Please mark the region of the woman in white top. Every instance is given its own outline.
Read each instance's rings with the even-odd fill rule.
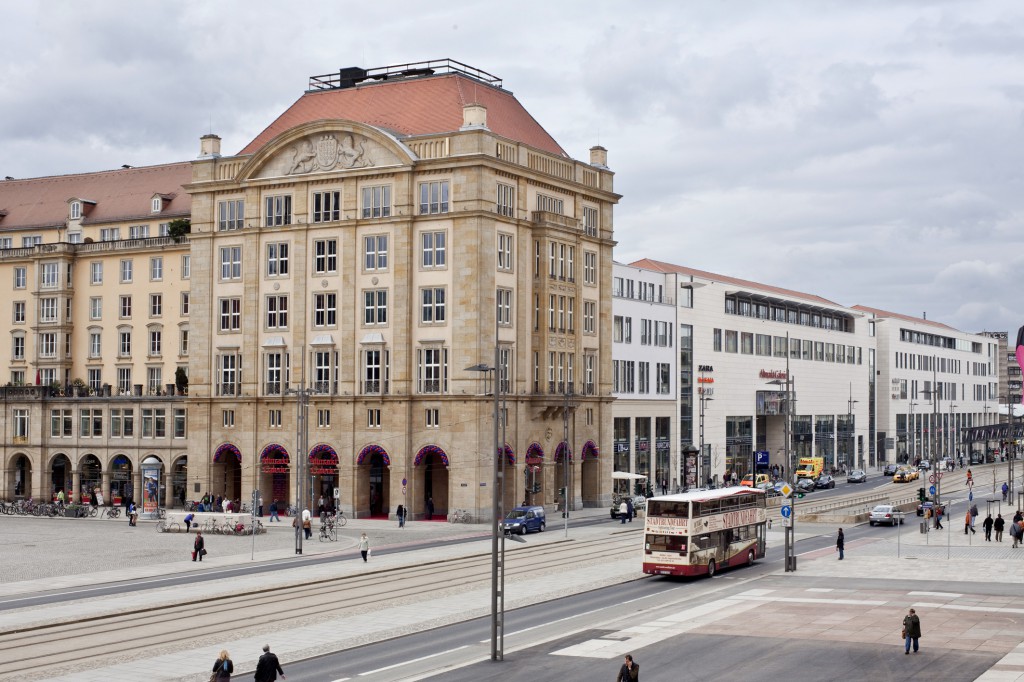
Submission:
[[[368,538],[365,532],[361,534],[359,542],[359,548],[364,562],[366,562],[368,558],[369,550],[369,545]]]

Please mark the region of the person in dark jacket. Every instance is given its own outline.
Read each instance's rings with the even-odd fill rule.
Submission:
[[[844,560],[844,553],[845,541],[844,534],[842,528],[839,528],[837,537],[836,546],[836,550],[839,554],[839,560]]]
[[[287,679],[276,655],[270,652],[270,645],[266,643],[263,647],[264,654],[259,659],[255,672],[255,682],[275,682],[278,673],[283,679]]]
[[[919,650],[919,639],[921,636],[921,628],[920,619],[912,607],[903,621],[903,632],[905,640],[905,655],[910,653],[911,644],[913,644],[913,648],[915,655]]]
[[[994,524],[994,521],[990,514],[988,514],[982,525],[984,530],[985,538],[986,541],[991,541],[992,537],[992,532]]]
[[[627,518],[628,522],[632,522],[635,515],[635,509],[633,504],[632,499],[627,497],[626,501],[627,509]]]
[[[226,650],[222,650],[212,667],[211,672],[215,673],[215,679],[218,682],[229,682],[233,671],[233,664]]]
[[[197,531],[196,537],[194,543],[194,550],[192,556],[193,561],[197,560],[201,562],[204,551],[205,544],[201,531]]]
[[[1005,525],[1005,521],[1002,517],[1001,514],[997,514],[997,517],[994,522],[993,527],[995,531],[996,539],[997,543],[1002,541],[1002,535]]]
[[[624,656],[624,662],[620,669],[620,670],[615,682],[638,682],[639,665],[635,662],[630,654]]]

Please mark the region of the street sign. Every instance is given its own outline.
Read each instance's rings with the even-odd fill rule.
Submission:
[[[788,497],[793,493],[793,488],[788,483],[784,483],[781,487],[780,490],[783,496]]]
[[[791,516],[792,510],[791,506],[787,505],[780,506],[780,512],[783,518],[788,518]]]
[[[933,485],[929,487],[929,494],[931,495],[935,495],[936,491],[936,486]]]
[[[929,477],[929,483],[933,483],[932,484],[936,483],[937,479],[935,474],[931,474]]]

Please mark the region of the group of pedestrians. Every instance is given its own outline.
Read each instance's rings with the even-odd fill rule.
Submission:
[[[635,516],[635,509],[631,498],[627,496],[628,497],[623,498],[619,506],[619,515],[622,524],[632,521]]]
[[[263,653],[258,661],[254,677],[255,682],[274,682],[279,674],[283,680],[287,678],[276,655],[271,652],[269,644],[264,644]],[[234,671],[233,663],[226,650],[222,650],[215,661],[211,670],[211,681],[220,682],[229,682]]]

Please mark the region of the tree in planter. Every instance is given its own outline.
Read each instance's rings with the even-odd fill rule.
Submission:
[[[176,242],[180,242],[184,235],[190,234],[191,228],[190,219],[186,218],[179,218],[168,222],[168,235],[173,238]]]
[[[80,378],[76,378],[72,380],[72,385],[75,395],[81,396],[87,393],[85,381]]]
[[[187,394],[188,384],[188,377],[184,368],[178,367],[175,372],[175,383],[178,394],[184,395]]]

